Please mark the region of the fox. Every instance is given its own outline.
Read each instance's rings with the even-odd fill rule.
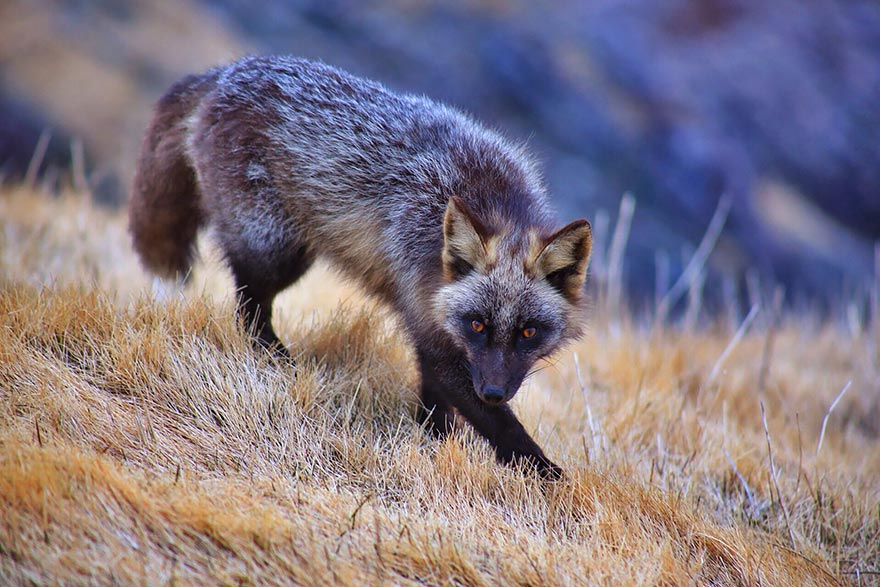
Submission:
[[[526,148],[483,126],[462,111],[421,96],[395,92],[377,82],[359,78],[327,64],[289,56],[257,56],[182,78],[158,100],[138,158],[129,208],[129,232],[143,267],[159,277],[185,282],[193,264],[199,230],[209,227],[233,275],[237,294],[237,316],[254,336],[255,346],[290,357],[271,324],[274,296],[298,280],[319,257],[393,310],[413,349],[420,375],[419,422],[438,440],[450,434],[459,415],[492,446],[499,462],[532,468],[545,478],[556,480],[564,475],[526,431],[508,404],[538,362],[582,335],[585,327],[586,298],[584,284],[592,247],[591,223],[583,218],[557,228],[538,166]]]

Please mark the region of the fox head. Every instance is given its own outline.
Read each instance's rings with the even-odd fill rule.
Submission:
[[[436,304],[445,330],[466,354],[475,392],[484,403],[495,405],[503,404],[512,398],[537,361],[549,355],[567,340],[578,337],[582,332],[583,296],[582,288],[591,251],[591,228],[588,220],[577,220],[553,233],[542,233],[536,228],[516,230],[509,226],[489,227],[473,214],[459,197],[451,197],[444,215],[442,261],[445,284],[438,292]]]

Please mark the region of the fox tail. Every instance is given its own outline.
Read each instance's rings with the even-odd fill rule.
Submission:
[[[216,75],[208,74],[187,77],[171,88],[158,102],[153,119],[144,140],[134,180],[129,210],[129,229],[134,247],[144,267],[159,276],[184,281],[189,274],[194,256],[197,232],[206,220],[196,174],[186,151],[186,142],[188,134],[187,120],[203,96],[215,85]]]

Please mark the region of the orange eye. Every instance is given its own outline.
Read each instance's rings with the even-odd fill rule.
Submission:
[[[478,333],[482,333],[484,331],[485,327],[484,323],[482,321],[478,320],[474,320],[471,322],[471,326],[474,331]]]
[[[532,327],[527,327],[522,330],[522,336],[525,338],[531,338],[535,336],[537,332],[536,328]]]

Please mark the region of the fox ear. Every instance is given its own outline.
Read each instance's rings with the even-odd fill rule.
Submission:
[[[453,281],[467,274],[474,269],[485,270],[490,261],[491,236],[486,228],[471,212],[460,198],[452,195],[449,200],[445,212],[443,224],[444,245],[442,252],[442,263],[444,276],[449,281]]]
[[[584,219],[572,222],[556,232],[544,241],[544,247],[537,256],[534,263],[537,274],[545,279],[565,296],[570,299],[578,299],[581,294],[581,287],[584,281],[592,247],[592,235],[590,223]]]

